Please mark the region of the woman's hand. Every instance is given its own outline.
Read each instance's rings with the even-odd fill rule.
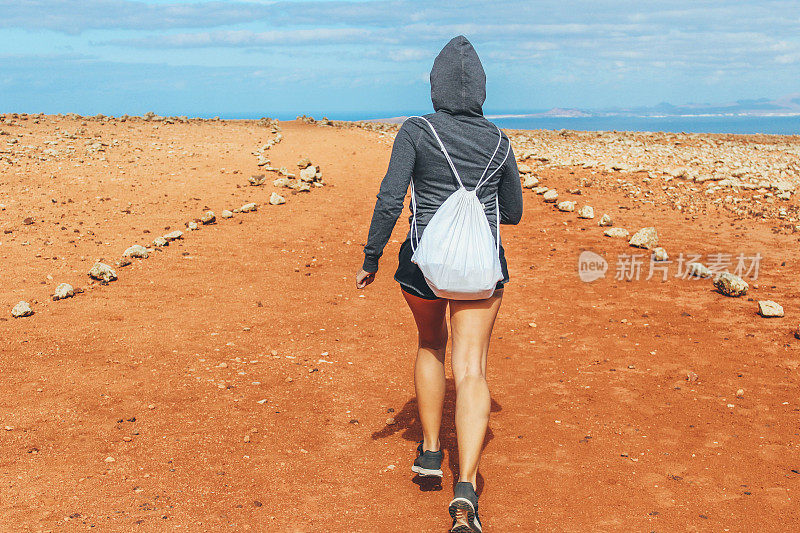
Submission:
[[[358,273],[356,277],[356,285],[358,289],[362,289],[374,281],[375,277],[375,273],[371,273],[361,269]]]

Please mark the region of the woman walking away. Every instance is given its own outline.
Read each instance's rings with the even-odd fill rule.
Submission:
[[[486,76],[480,61],[470,42],[462,35],[451,40],[436,57],[430,75],[433,114],[406,119],[396,136],[388,168],[380,187],[368,235],[363,266],[357,277],[357,288],[364,288],[374,280],[382,252],[402,211],[406,192],[411,187],[411,228],[399,252],[399,265],[394,276],[414,317],[418,330],[418,347],[413,375],[423,436],[412,470],[421,476],[442,476],[439,434],[446,384],[444,365],[448,332],[445,314],[449,305],[452,346],[451,364],[456,388],[455,426],[457,433],[459,476],[449,508],[454,532],[482,532],[478,514],[477,473],[490,410],[490,395],[485,376],[490,335],[502,300],[503,287],[509,280],[504,251],[499,239],[499,224],[518,224],[522,213],[521,183],[510,141],[496,126],[483,117]]]

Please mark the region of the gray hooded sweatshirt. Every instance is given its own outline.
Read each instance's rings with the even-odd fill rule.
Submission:
[[[498,144],[498,129],[483,116],[482,106],[486,96],[486,76],[478,56],[470,42],[463,35],[452,39],[436,57],[430,75],[431,97],[435,113],[425,115],[443,142],[465,187],[473,190]],[[364,271],[377,272],[379,260],[400,214],[409,185],[413,178],[417,202],[417,229],[420,237],[439,206],[458,188],[458,184],[428,125],[418,118],[410,118],[403,123],[395,139],[387,172],[380,186],[365,248]],[[518,224],[522,214],[522,192],[516,161],[507,136],[502,133],[502,140],[486,175],[498,169],[491,178],[479,188],[478,195],[493,231],[496,227],[495,195],[499,195],[500,224]]]

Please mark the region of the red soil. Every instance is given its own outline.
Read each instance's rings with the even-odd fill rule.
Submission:
[[[282,123],[284,140],[266,153],[275,167],[293,168],[302,155],[321,165],[327,187],[287,197],[286,206],[265,205],[273,186],[248,187],[247,176],[258,172],[252,151],[270,138],[269,130],[251,123],[152,124],[88,122],[87,131],[131,141],[106,149],[109,163],[73,156],[58,162],[30,162],[0,170],[4,204],[0,252],[3,263],[0,377],[0,529],[7,531],[164,531],[445,531],[450,524],[446,509],[457,467],[451,383],[444,422],[445,476],[442,490],[413,483],[410,468],[419,434],[412,379],[415,327],[392,276],[408,213],[403,213],[373,286],[357,292],[354,281],[377,189],[390,151],[371,131]],[[800,528],[796,499],[800,488],[798,342],[792,335],[799,308],[797,236],[774,234],[766,223],[737,221],[721,210],[690,217],[668,208],[640,207],[602,187],[589,187],[578,198],[632,231],[653,224],[668,252],[762,252],[761,272],[747,296],[736,299],[718,295],[708,280],[616,281],[613,275],[616,254],[637,252],[624,241],[604,237],[596,222],[561,213],[527,190],[522,224],[502,229],[511,275],[496,328],[488,367],[494,409],[481,468],[481,513],[486,531],[792,531]],[[89,287],[85,272],[101,257],[111,264],[130,244],[144,244],[210,209],[220,211],[256,201],[259,211],[219,221],[118,272],[119,281]],[[584,284],[577,276],[576,259],[582,249],[591,249],[609,258],[611,271],[603,280]],[[41,123],[4,128],[42,142],[55,128],[75,130],[81,122],[49,117]],[[544,181],[563,192],[589,173],[576,169],[574,174],[553,171]],[[54,287],[64,281],[90,290],[62,302],[48,301]],[[787,318],[762,319],[753,298],[782,303]],[[7,311],[21,298],[31,302],[36,315],[14,320]],[[178,144],[175,154],[152,150],[151,142]]]

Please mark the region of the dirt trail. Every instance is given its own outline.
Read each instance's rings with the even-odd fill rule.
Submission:
[[[258,171],[251,151],[268,136],[263,128],[243,125],[184,125],[187,145],[211,143],[196,164],[228,170],[203,179],[182,159],[159,171],[176,174],[162,192],[160,179],[140,173],[128,162],[131,187],[114,189],[114,202],[149,201],[135,223],[117,223],[111,244],[64,252],[66,266],[46,281],[45,271],[26,264],[20,247],[0,250],[4,254],[3,310],[17,302],[20,287],[40,300],[33,317],[1,320],[0,473],[0,523],[10,531],[165,531],[444,531],[456,462],[451,381],[444,422],[445,478],[442,489],[415,485],[409,470],[419,434],[411,375],[416,332],[393,277],[398,246],[407,229],[404,212],[385,254],[376,282],[363,292],[353,287],[374,199],[390,150],[370,132],[282,122],[284,140],[269,151],[273,166],[292,168],[301,155],[322,166],[327,187],[290,197],[284,206],[264,205],[272,189],[244,187],[248,176]],[[558,211],[527,190],[522,225],[502,228],[511,275],[492,346],[488,370],[494,410],[481,469],[481,514],[487,531],[787,531],[800,527],[796,501],[800,487],[798,375],[800,341],[792,338],[799,307],[797,237],[773,234],[766,225],[736,221],[723,212],[703,214],[692,220],[668,208],[617,209],[625,201],[598,189],[579,197],[630,230],[654,224],[668,252],[762,252],[760,278],[745,299],[724,298],[706,281],[614,280],[614,256],[635,251],[624,241],[604,237],[596,222]],[[260,203],[258,211],[205,227],[147,259],[120,270],[120,280],[59,303],[45,298],[61,280],[81,285],[95,256],[114,257],[126,247],[211,209],[234,208],[249,200]],[[576,275],[577,256],[585,248],[606,256],[612,269],[604,280],[583,284]],[[779,300],[787,318],[761,319],[751,298]],[[101,195],[74,183],[60,191],[78,202]],[[566,189],[580,174],[548,175],[546,184]],[[55,218],[61,204],[44,202],[37,216]],[[104,214],[92,210],[91,224],[105,232]],[[2,186],[25,188],[5,170]],[[231,145],[230,153],[214,155],[220,137]],[[157,132],[164,143],[173,135],[165,127]]]

